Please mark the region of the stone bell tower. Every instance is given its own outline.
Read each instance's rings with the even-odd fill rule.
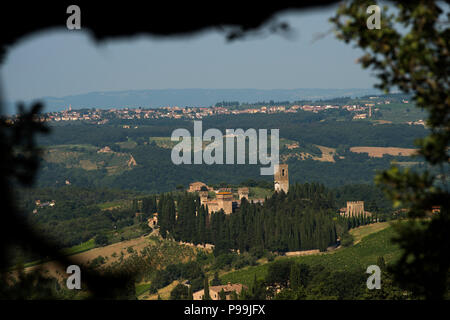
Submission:
[[[288,164],[280,164],[275,166],[274,181],[274,188],[276,192],[280,192],[282,190],[286,193],[288,192],[289,188]]]

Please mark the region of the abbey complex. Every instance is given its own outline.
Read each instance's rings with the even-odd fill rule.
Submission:
[[[202,182],[198,181],[190,184],[187,192],[198,192],[200,197],[201,204],[208,208],[209,213],[223,210],[225,214],[232,214],[236,208],[238,208],[242,198],[246,198],[249,202],[258,203],[263,203],[265,199],[263,198],[249,198],[249,187],[243,187],[233,190],[232,188],[223,188],[215,189]],[[288,164],[280,164],[275,167],[274,178],[274,191],[287,193],[289,189],[289,179]],[[364,211],[364,201],[347,201],[347,208],[341,208],[339,212],[341,216],[349,217],[356,216],[370,216],[370,212]]]
[[[188,192],[199,192],[201,204],[208,208],[208,212],[215,212],[223,210],[225,214],[231,214],[239,205],[241,200],[245,198],[249,201],[255,203],[260,203],[264,202],[265,198],[249,198],[249,188],[247,187],[237,188],[237,190],[233,190],[230,188],[222,188],[215,190],[202,182],[194,182],[189,185]],[[277,192],[283,192],[287,193],[289,188],[288,165],[286,164],[281,164],[276,167],[274,177],[274,190]]]

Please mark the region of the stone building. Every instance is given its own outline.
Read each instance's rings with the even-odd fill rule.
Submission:
[[[347,204],[347,208],[346,215],[349,216],[353,216],[364,215],[364,201],[348,201]]]
[[[439,214],[441,211],[441,206],[433,206],[431,211],[433,215],[434,214]]]
[[[230,214],[234,211],[232,210],[233,206],[233,196],[231,192],[225,191],[221,191],[223,192],[218,192],[216,195],[217,207],[218,205],[219,210],[222,209],[224,210],[225,214]]]
[[[156,212],[154,213],[153,213],[152,217],[148,218],[148,225],[150,228],[154,228],[158,223],[158,213]]]
[[[201,205],[205,205],[205,207],[208,203],[208,191],[199,191],[199,193],[200,201]]]
[[[274,181],[274,190],[279,193],[282,189],[286,194],[288,192],[289,188],[288,164],[280,164],[275,166]]]
[[[97,151],[97,153],[113,153],[113,152],[109,146],[106,146],[102,148]]]
[[[233,194],[229,191],[220,191],[216,193],[216,199],[208,199],[208,191],[200,191],[199,193],[201,205],[207,206],[209,213],[218,211],[223,210],[225,214],[231,214],[233,211]]]
[[[194,182],[189,185],[189,192],[198,192],[200,200],[201,205],[207,206],[209,213],[218,211],[223,210],[225,214],[231,214],[235,209],[239,207],[240,201],[243,197],[249,200],[249,188],[247,187],[238,188],[237,195],[233,192],[232,188],[219,188],[218,190],[214,190],[214,189],[201,182]],[[211,192],[215,192],[215,198],[210,198],[209,195]],[[239,199],[239,202],[235,197],[236,195]]]
[[[198,192],[202,190],[202,186],[204,190],[205,189],[208,190],[212,189],[208,187],[205,183],[198,181],[196,182],[192,182],[194,183],[189,184],[189,187],[188,192]]]
[[[231,293],[235,291],[238,296],[242,291],[242,289],[246,287],[245,286],[241,284],[233,284],[229,283],[226,285],[214,286],[210,286],[209,289],[209,294],[212,300],[220,300],[220,298],[219,293],[223,290],[226,296],[226,300],[231,300]],[[193,293],[193,300],[202,300],[204,295],[204,289]]]
[[[238,192],[239,200],[242,200],[244,198],[249,199],[249,188],[247,187],[241,187],[243,188],[238,188]]]
[[[361,216],[365,215],[366,216],[370,216],[371,214],[370,213],[365,211],[364,208],[364,201],[347,201],[347,207],[345,208],[341,208],[339,212],[341,216],[351,217],[356,216]]]

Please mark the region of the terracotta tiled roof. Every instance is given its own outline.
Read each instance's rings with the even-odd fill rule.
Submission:
[[[226,284],[228,285],[212,286],[211,285],[210,290],[219,293],[223,288],[224,292],[228,292],[235,291],[239,294],[242,290],[243,286],[242,284]]]

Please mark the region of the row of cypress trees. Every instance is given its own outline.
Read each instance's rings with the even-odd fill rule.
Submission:
[[[214,212],[208,215],[208,208],[200,205],[198,195],[190,193],[176,195],[170,194],[162,194],[159,199],[158,206],[160,233],[163,237],[170,237],[176,240],[201,244],[209,243],[215,245],[217,251],[227,251],[231,249],[237,249],[241,252],[256,248],[282,252],[315,249],[325,250],[329,246],[335,244],[338,237],[350,228],[370,222],[365,217],[355,217],[350,219],[339,217],[336,213],[336,207],[333,194],[322,185],[314,184],[297,184],[291,187],[288,193],[276,193],[265,200],[264,204],[249,203],[246,199],[242,200],[238,209],[230,215],[226,215],[223,211]]]

